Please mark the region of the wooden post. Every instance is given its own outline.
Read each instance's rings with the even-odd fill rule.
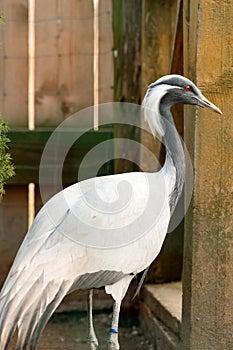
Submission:
[[[199,349],[212,350],[227,350],[233,348],[233,299],[232,295],[233,285],[233,141],[233,125],[232,102],[233,94],[232,53],[233,31],[232,23],[233,13],[233,3],[229,1],[199,0],[184,0],[184,14],[185,28],[184,37],[185,53],[184,57],[185,67],[185,74],[197,83],[204,95],[221,108],[224,116],[217,115],[207,110],[187,108],[185,115],[185,136],[187,145],[193,160],[194,170],[194,187],[193,200],[187,216],[185,228],[184,269],[183,280],[183,311],[182,334],[183,350],[195,350]]]
[[[174,73],[182,73],[183,68],[182,51],[182,0],[171,0],[167,1],[161,0],[143,0],[142,17],[142,36],[141,59],[142,64],[141,81],[141,95],[143,99],[148,85],[165,74]],[[183,224],[181,223],[174,233],[167,235],[166,240],[161,253],[151,267],[146,280],[151,283],[155,283],[180,279],[182,266],[183,240]],[[141,131],[141,143],[161,160],[163,160],[165,154],[160,149],[160,144],[149,132]],[[148,171],[155,171],[156,165],[152,163],[147,150],[141,152],[140,159],[140,166]],[[183,110],[177,105],[173,112],[179,133],[183,136]]]
[[[173,25],[174,19],[171,13],[176,13],[176,8],[175,8],[177,1],[171,0],[165,2],[161,0],[156,1],[152,0],[143,0],[142,13],[142,38],[141,59],[142,63],[141,84],[141,94],[143,98],[147,89],[148,85],[163,75],[170,73],[171,57],[171,49],[174,29]],[[160,145],[158,141],[155,142],[154,138],[151,134],[141,131],[141,142],[159,158],[160,149]],[[155,170],[155,164],[151,164],[151,160],[148,157],[148,152],[143,152],[142,150],[140,162],[143,169],[147,168],[149,172]]]
[[[113,23],[114,45],[114,101],[119,102],[125,102],[140,103],[141,61],[141,0],[128,1],[118,0],[113,0]],[[118,125],[115,129],[115,138],[139,139],[139,131],[135,126]],[[130,162],[122,156],[122,159],[115,159],[114,164],[114,168],[116,173],[138,170],[138,166]],[[121,146],[122,143],[117,143],[117,154],[125,155],[125,145]],[[128,150],[127,156],[131,159],[137,159],[137,153],[135,156],[135,150]]]
[[[0,10],[4,15],[6,23],[1,26],[0,53],[1,68],[0,71],[0,92],[1,98],[0,109],[1,117],[8,121],[10,129],[17,128],[27,128],[27,114],[28,98],[27,93],[28,85],[27,58],[28,48],[27,43],[28,33],[28,0],[21,0],[13,3],[0,0]],[[12,186],[6,187],[6,193],[0,205],[0,288],[8,272],[15,254],[24,235],[27,228],[27,183],[21,186]],[[13,145],[10,142],[9,146]],[[24,157],[27,157],[25,152]]]

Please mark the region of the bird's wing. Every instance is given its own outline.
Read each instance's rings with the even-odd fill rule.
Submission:
[[[69,187],[56,195],[45,204],[36,217],[18,252],[11,270],[8,279],[19,271],[25,270],[36,262],[42,264],[48,265],[60,251],[83,259],[87,253],[86,249],[96,245],[100,248],[113,248],[125,244],[124,227],[128,232],[128,239],[139,238],[141,231],[148,229],[152,225],[159,221],[168,202],[168,197],[163,180],[154,174],[136,173],[129,173],[112,176],[101,177],[84,181]],[[149,218],[153,217],[153,222],[146,223]],[[143,220],[136,220],[141,216]],[[112,243],[113,237],[117,240]],[[93,272],[87,269],[86,273]],[[98,241],[94,238],[98,236]]]
[[[0,323],[1,345],[3,350],[17,324],[19,329],[19,345],[35,341],[49,318],[64,296],[73,289],[86,289],[114,283],[128,273],[136,273],[146,267],[153,259],[160,249],[165,235],[168,222],[164,222],[167,216],[167,207],[162,194],[158,190],[158,207],[164,208],[159,210],[153,209],[153,213],[158,216],[154,251],[151,252],[151,238],[143,239],[140,234],[146,221],[142,220],[135,224],[139,215],[144,214],[146,219],[151,217],[152,213],[144,210],[148,200],[149,190],[144,175],[140,173],[133,173],[97,178],[94,183],[88,180],[70,187],[55,195],[40,211],[34,221],[20,248],[0,295]],[[129,227],[129,235],[121,233],[125,227]],[[146,229],[150,232],[150,224]],[[112,244],[112,232],[114,237],[114,241]],[[96,231],[99,236],[95,238]]]

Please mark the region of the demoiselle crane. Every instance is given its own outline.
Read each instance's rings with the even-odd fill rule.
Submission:
[[[107,201],[116,196],[118,184],[123,181],[130,183],[132,200],[124,210],[116,211],[113,216],[105,214],[103,210],[94,215],[91,208],[86,205],[86,198],[91,197],[93,188],[90,180],[84,180],[85,190],[80,190],[81,182],[71,186],[58,193],[47,202],[38,213],[19,250],[0,294],[0,350],[6,350],[14,331],[18,328],[17,350],[35,349],[39,337],[48,320],[62,300],[64,296],[74,290],[89,290],[88,314],[89,330],[88,339],[91,349],[96,349],[98,345],[92,321],[92,288],[105,287],[106,292],[111,295],[114,300],[112,322],[108,341],[110,349],[119,350],[118,333],[118,322],[121,303],[132,279],[149,266],[159,253],[166,235],[170,219],[181,193],[184,181],[185,167],[185,161],[183,148],[175,127],[170,109],[173,104],[189,104],[207,108],[217,113],[222,114],[218,108],[204,97],[199,89],[188,79],[178,75],[168,75],[161,78],[149,86],[143,102],[144,113],[153,134],[157,133],[162,137],[166,150],[166,157],[164,165],[158,172],[146,174],[148,181],[153,183],[153,202],[146,210],[142,211],[142,206],[147,200],[149,193],[145,180],[145,173],[136,172],[95,178],[95,188],[101,198]],[[155,224],[148,228],[141,236],[135,231],[137,238],[128,244],[110,249],[99,249],[95,247],[79,245],[73,238],[79,228],[76,224],[76,218],[88,221],[91,227],[97,230],[103,227],[111,229],[118,228],[120,233],[129,221],[133,223],[138,212],[146,216],[142,223],[146,223],[148,217],[156,216]],[[135,230],[144,231],[143,225],[138,224],[133,226]],[[54,209],[57,217],[52,220],[49,214]],[[69,207],[61,205],[65,199]],[[108,238],[111,246],[111,234]]]

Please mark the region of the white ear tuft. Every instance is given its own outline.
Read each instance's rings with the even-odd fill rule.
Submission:
[[[145,119],[148,123],[150,128],[153,135],[154,136],[158,133],[160,137],[164,137],[165,131],[163,125],[162,117],[160,113],[159,105],[162,98],[167,92],[168,90],[173,88],[172,86],[164,84],[158,85],[154,85],[152,84],[148,89],[143,101],[142,106],[144,110],[144,115]]]

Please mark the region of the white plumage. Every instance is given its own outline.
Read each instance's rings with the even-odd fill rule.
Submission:
[[[93,288],[105,287],[107,293],[111,294],[115,302],[109,345],[109,349],[120,349],[116,332],[121,302],[133,277],[148,267],[159,253],[163,243],[171,216],[182,189],[184,177],[184,168],[179,161],[184,162],[183,150],[178,136],[165,125],[172,122],[169,107],[176,102],[172,100],[173,93],[179,91],[178,102],[203,105],[200,92],[193,83],[182,77],[175,75],[164,77],[150,86],[144,101],[146,116],[153,133],[157,132],[163,137],[167,150],[165,166],[158,173],[131,173],[95,178],[73,185],[59,193],[47,202],[37,215],[20,248],[0,294],[0,350],[6,350],[14,330],[18,327],[18,350],[35,349],[38,338],[49,318],[65,295],[76,289],[89,290]],[[97,342],[92,323],[89,324],[89,341],[92,349],[97,348]],[[187,94],[184,88],[187,84],[193,87],[192,96]],[[205,106],[219,112],[215,106],[205,99]],[[171,104],[169,99],[162,104],[162,98],[171,95]],[[166,134],[173,139],[166,141]]]

